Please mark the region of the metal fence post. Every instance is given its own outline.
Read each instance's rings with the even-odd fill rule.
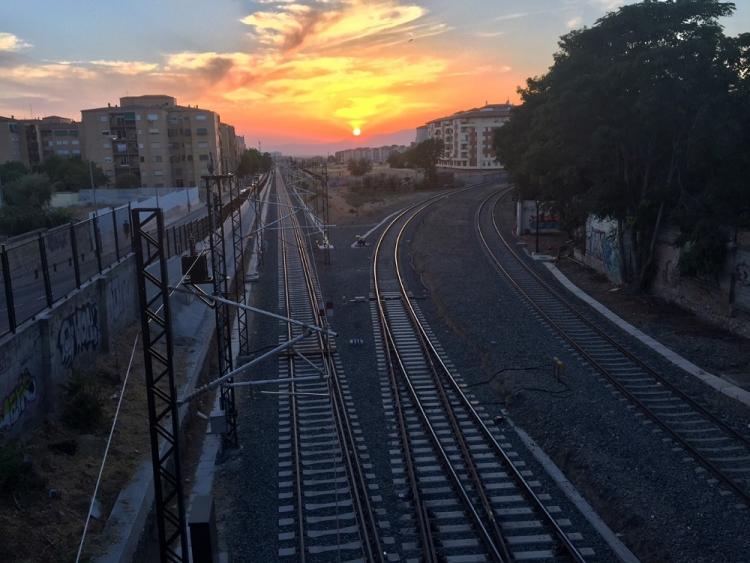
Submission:
[[[117,222],[116,211],[113,207],[112,213],[113,223],[113,229],[115,246],[117,262],[120,260],[120,252],[118,234],[118,227]]]
[[[76,286],[76,288],[80,288],[81,284],[80,271],[79,259],[78,250],[77,239],[75,231],[75,224],[71,222],[70,227],[71,249],[72,253],[73,263]]]
[[[101,273],[103,268],[102,267],[101,244],[98,220],[98,216],[94,215],[92,222],[94,230],[94,234],[95,250],[97,259],[98,269],[99,273]]]
[[[46,250],[45,239],[41,233],[39,233],[38,238],[39,249],[44,283],[47,307],[51,307],[53,302],[53,297]]]
[[[9,327],[12,332],[15,332],[17,326],[13,296],[12,283],[10,272],[9,262],[7,250],[4,244],[0,249],[0,260],[2,264],[7,313],[8,317]]]

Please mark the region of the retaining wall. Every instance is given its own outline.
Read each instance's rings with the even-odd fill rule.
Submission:
[[[131,255],[111,267],[35,318],[19,326],[16,332],[5,335],[0,342],[0,433],[9,437],[19,436],[39,422],[59,405],[64,384],[75,369],[85,369],[94,364],[95,355],[109,350],[112,337],[121,328],[136,320],[137,289],[135,283],[135,261]]]

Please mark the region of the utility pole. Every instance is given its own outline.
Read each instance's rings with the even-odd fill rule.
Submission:
[[[94,212],[95,216],[97,213],[98,207],[96,195],[96,188],[94,180],[93,171],[93,163],[90,159],[89,162],[90,183],[92,191],[94,206],[95,207]],[[158,206],[158,199],[157,201],[157,208]]]

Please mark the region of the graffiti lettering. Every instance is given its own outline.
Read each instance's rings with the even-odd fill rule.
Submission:
[[[3,400],[0,412],[0,429],[12,426],[21,416],[26,409],[27,404],[34,401],[37,395],[37,390],[34,378],[30,374],[29,370],[25,368],[18,380],[17,384],[8,396]]]
[[[57,346],[61,356],[61,362],[66,367],[71,367],[76,356],[83,351],[95,349],[100,343],[100,332],[97,306],[93,302],[76,309],[70,316],[63,320],[58,333]]]

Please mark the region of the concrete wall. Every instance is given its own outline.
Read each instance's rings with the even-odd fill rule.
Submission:
[[[681,276],[679,270],[681,248],[675,245],[679,233],[675,227],[660,232],[655,250],[656,272],[649,291],[656,296],[685,308],[713,324],[750,337],[750,324],[743,316],[750,312],[750,232],[739,232],[736,246],[731,243],[725,264],[716,279],[695,279]],[[586,225],[586,250],[574,249],[575,258],[608,277],[614,283],[621,284],[621,258],[617,240],[617,223],[613,220],[589,216]]]
[[[575,258],[597,271],[604,274],[614,283],[619,284],[623,283],[621,269],[621,259],[617,236],[617,221],[590,215],[587,219],[585,229],[585,237],[586,245],[584,251],[575,248],[574,254]]]
[[[526,200],[516,202],[516,235],[528,234],[532,234],[536,232],[537,222],[539,223],[539,233],[556,233],[560,232],[560,220],[558,215],[546,209],[548,205],[540,201],[538,208],[536,201]]]
[[[39,422],[58,405],[62,387],[74,369],[86,369],[94,364],[95,355],[109,351],[112,337],[121,328],[136,320],[137,290],[135,284],[135,262],[132,256],[122,261],[73,292],[71,296],[36,318],[20,326],[16,334],[8,334],[0,340],[0,433],[10,436],[20,436],[27,429]]]
[[[734,316],[736,311],[750,312],[750,280],[747,275],[750,258],[750,244],[744,246],[743,241],[750,243],[749,233],[743,233],[740,237],[736,253],[730,248],[726,262],[716,279],[704,280],[681,276],[678,267],[681,249],[673,244],[678,235],[677,229],[670,229],[660,234],[656,248],[656,257],[657,271],[651,287],[651,292],[655,295],[691,311],[700,317],[708,321],[737,333],[750,337],[750,327],[745,318]]]

